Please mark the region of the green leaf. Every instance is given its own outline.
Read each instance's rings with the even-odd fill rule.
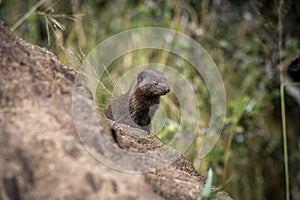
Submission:
[[[250,99],[248,96],[246,96],[241,99],[241,100],[236,103],[233,109],[233,121],[236,125],[242,117],[245,111]]]
[[[211,195],[212,194],[210,189],[212,185],[213,177],[213,172],[211,168],[210,168],[208,172],[207,180],[203,191],[202,190],[201,196],[204,198],[209,198]]]

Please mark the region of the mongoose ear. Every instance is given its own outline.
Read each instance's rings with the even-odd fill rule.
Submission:
[[[141,83],[145,77],[146,73],[147,72],[143,71],[139,73],[137,77],[137,83]]]

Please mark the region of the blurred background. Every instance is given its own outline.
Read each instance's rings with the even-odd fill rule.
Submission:
[[[194,130],[198,135],[185,155],[200,173],[207,174],[208,168],[212,168],[214,172],[213,186],[222,186],[233,198],[247,200],[286,199],[286,181],[290,182],[288,193],[291,199],[300,199],[300,60],[300,2],[295,0],[249,1],[225,0],[121,0],[99,0],[91,1],[69,0],[30,0],[26,1],[8,0],[0,1],[0,19],[18,35],[29,42],[46,48],[55,53],[61,61],[76,70],[89,52],[102,41],[120,32],[134,28],[151,26],[173,29],[189,36],[201,44],[216,63],[224,81],[227,98],[227,112],[224,129],[218,142],[211,152],[201,161],[196,157],[204,136],[202,127],[207,127],[210,117],[210,97],[203,81],[188,62],[175,55],[162,51],[140,50],[122,56],[109,66],[107,72],[99,82],[96,102],[103,111],[108,106],[115,83],[122,74],[135,66],[147,63],[160,63],[173,67],[187,78],[197,93],[201,117],[199,129]],[[188,119],[179,128],[180,112],[179,105],[174,95],[170,94],[161,99],[170,120],[157,136],[162,141],[167,144],[179,130],[188,137]],[[288,154],[284,157],[284,143]],[[284,167],[288,167],[289,176]]]

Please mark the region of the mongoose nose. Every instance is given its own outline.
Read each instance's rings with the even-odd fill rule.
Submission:
[[[161,95],[168,94],[166,93],[170,92],[170,88],[169,87],[165,85],[161,85],[159,84],[158,90],[160,94],[161,92]]]

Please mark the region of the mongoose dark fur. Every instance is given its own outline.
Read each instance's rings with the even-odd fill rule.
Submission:
[[[117,121],[117,122],[126,124],[132,127],[140,128],[150,133],[151,123],[151,119],[158,107],[160,102],[160,96],[167,94],[170,90],[168,85],[167,80],[163,73],[159,71],[151,69],[147,69],[140,72],[137,77],[133,82],[128,92],[120,96],[113,98],[111,104],[107,109],[106,114],[107,118]]]

